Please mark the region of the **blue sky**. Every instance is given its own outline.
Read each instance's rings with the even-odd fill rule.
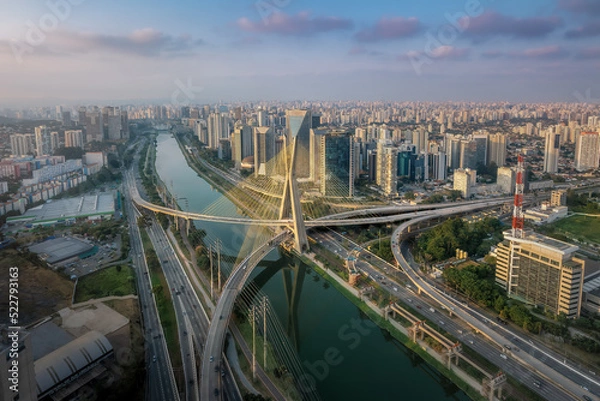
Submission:
[[[590,92],[594,98],[600,97],[600,0],[535,0],[387,1],[356,2],[352,1],[279,0],[165,1],[24,0],[0,7],[0,104],[46,104],[54,102],[120,102],[132,100],[170,100],[181,84],[189,82],[195,87],[193,102],[310,99],[370,100],[577,101],[573,94]]]

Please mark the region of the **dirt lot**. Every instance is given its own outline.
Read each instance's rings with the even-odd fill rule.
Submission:
[[[73,292],[73,282],[48,268],[37,266],[21,257],[16,250],[0,250],[0,294],[3,294],[0,300],[0,322],[5,320],[8,315],[8,298],[4,294],[8,294],[8,268],[15,266],[19,268],[19,325],[26,325],[51,314],[71,304],[71,299]]]

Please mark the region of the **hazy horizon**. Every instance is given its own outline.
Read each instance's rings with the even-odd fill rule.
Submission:
[[[227,0],[217,3],[204,3],[187,0],[174,3],[131,1],[125,4],[112,0],[100,3],[83,0],[50,0],[32,5],[15,4],[3,5],[0,29],[2,90],[0,102],[1,107],[29,107],[102,103],[170,103],[189,85],[194,95],[185,101],[196,104],[221,102],[288,101],[299,99],[385,101],[454,101],[538,103],[600,101],[600,2],[589,0],[516,1],[468,0],[452,4],[439,0],[407,5],[387,0],[365,5],[334,0],[324,3],[311,0]]]

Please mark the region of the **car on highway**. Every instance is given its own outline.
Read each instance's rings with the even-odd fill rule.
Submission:
[[[583,395],[582,398],[586,401],[592,401],[592,400],[589,396],[585,395]]]
[[[539,381],[534,381],[533,383],[535,387],[540,388],[541,388],[541,382]]]
[[[501,358],[507,360],[508,358],[506,357],[508,356],[502,353],[500,355]]]
[[[153,362],[156,362],[157,358],[155,354],[153,357]]]
[[[214,361],[214,356],[210,356],[210,360],[209,358],[210,362],[212,362]]]

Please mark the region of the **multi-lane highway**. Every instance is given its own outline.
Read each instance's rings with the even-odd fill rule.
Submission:
[[[223,290],[215,309],[215,318],[209,328],[202,365],[201,397],[202,401],[211,399],[216,400],[221,399],[221,378],[218,373],[218,366],[222,366],[223,348],[226,331],[235,300],[252,271],[261,260],[291,235],[286,229],[261,246],[239,263],[229,277],[223,288]]]
[[[511,357],[511,351],[505,349],[492,343],[484,336],[479,334],[463,321],[456,317],[457,306],[441,307],[417,294],[416,287],[403,272],[396,272],[394,266],[384,261],[334,232],[328,233],[318,233],[311,235],[326,248],[336,253],[341,257],[355,256],[358,250],[361,254],[361,258],[356,262],[355,266],[393,296],[416,310],[432,323],[459,339],[464,345],[471,348],[505,372],[516,377],[533,390],[548,399],[563,401],[573,400],[550,382],[546,382],[541,376]],[[341,244],[347,241],[349,245],[348,249]],[[540,383],[539,389],[534,383]],[[497,372],[488,372],[492,374]]]
[[[135,210],[129,198],[127,191],[123,191],[126,200],[124,206],[126,210],[130,232],[130,240],[132,261],[135,267],[138,286],[138,297],[141,309],[145,336],[147,376],[147,399],[151,401],[162,401],[179,400],[178,394],[166,344],[159,318],[154,296],[152,290],[140,234],[136,219]]]
[[[449,309],[454,308],[453,313],[460,318],[472,328],[483,333],[501,349],[508,344],[511,350],[504,348],[504,355],[508,354],[503,364],[497,364],[503,368],[508,363],[512,362],[524,364],[528,369],[523,372],[519,372],[514,365],[515,372],[506,369],[509,374],[516,374],[525,385],[538,392],[547,387],[557,387],[552,399],[560,399],[561,395],[569,399],[580,393],[599,394],[599,382],[565,363],[551,354],[547,350],[536,346],[519,334],[512,331],[508,328],[493,321],[476,310],[453,299],[431,284],[420,273],[419,266],[411,259],[406,243],[401,242],[401,235],[412,222],[408,221],[400,225],[395,231],[392,237],[392,250],[397,261],[414,285],[429,296],[437,303]],[[542,388],[538,388],[535,383],[546,383]],[[532,372],[536,372],[535,377],[531,377]],[[512,349],[511,342],[514,346],[514,353]]]

